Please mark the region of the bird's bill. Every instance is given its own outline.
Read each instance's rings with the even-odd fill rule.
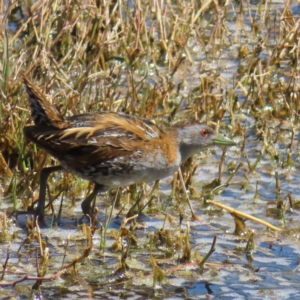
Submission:
[[[230,139],[226,137],[220,136],[222,135],[217,135],[214,140],[214,143],[217,145],[232,146],[236,145],[237,144]]]

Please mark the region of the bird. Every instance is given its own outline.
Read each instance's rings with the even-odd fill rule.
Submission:
[[[48,100],[46,96],[24,73],[22,76],[28,96],[34,125],[25,126],[23,131],[25,138],[43,149],[58,161],[59,165],[42,169],[40,175],[40,187],[38,203],[34,214],[43,220],[45,213],[46,183],[50,174],[57,171],[63,171],[74,174],[95,184],[92,191],[82,202],[81,207],[84,215],[92,215],[92,204],[98,193],[108,191],[112,189],[142,182],[153,182],[171,175],[178,170],[181,164],[196,153],[214,145],[220,145],[231,146],[236,144],[231,140],[218,134],[210,127],[193,120],[185,120],[170,126],[163,130],[148,119],[117,112],[93,112],[64,117]]]

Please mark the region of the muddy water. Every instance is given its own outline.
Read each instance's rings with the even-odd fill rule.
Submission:
[[[110,247],[115,243],[121,219],[115,217],[119,210],[113,210],[113,219],[108,228],[105,251],[101,246],[102,240],[100,231],[93,235],[93,249],[88,258],[77,265],[77,275],[69,271],[52,281],[44,282],[40,291],[44,299],[63,299],[82,298],[109,299],[120,298],[141,299],[150,298],[173,299],[203,299],[209,297],[219,299],[287,299],[300,297],[299,255],[300,251],[299,212],[300,191],[299,144],[299,125],[293,125],[288,119],[283,122],[269,118],[265,119],[269,132],[269,137],[277,140],[262,155],[261,159],[254,169],[250,171],[248,162],[253,165],[263,148],[264,142],[257,132],[263,126],[261,121],[256,121],[248,104],[235,115],[235,119],[245,130],[246,141],[245,145],[248,161],[241,153],[242,136],[233,137],[238,145],[227,149],[222,180],[223,184],[231,175],[231,171],[227,169],[230,163],[242,165],[228,184],[210,198],[215,201],[262,219],[282,229],[282,232],[274,232],[255,222],[246,221],[248,231],[239,235],[234,233],[235,227],[233,217],[227,212],[205,203],[207,196],[192,197],[192,204],[201,221],[191,221],[188,207],[183,201],[169,200],[171,179],[167,178],[161,182],[158,198],[153,207],[145,210],[145,214],[139,217],[138,222],[144,225],[134,232],[138,242],[137,246],[132,246],[126,261],[129,268],[126,272],[116,272],[120,267],[120,253],[112,251]],[[247,39],[242,33],[239,41],[222,50],[221,58],[207,61],[204,53],[196,40],[190,39],[188,45],[194,64],[186,66],[174,75],[174,82],[180,82],[184,76],[186,81],[181,90],[181,94],[188,104],[188,95],[192,88],[199,85],[199,70],[214,71],[220,72],[224,88],[232,89],[236,80],[241,77],[237,70],[240,66],[245,67],[245,62],[238,59],[238,48]],[[47,246],[50,250],[51,257],[48,274],[57,273],[59,269],[81,255],[87,244],[85,237],[77,226],[81,213],[80,202],[76,202],[75,210],[65,210],[59,227],[41,228],[43,237],[47,237]],[[16,281],[26,275],[33,277],[36,273],[36,253],[38,246],[35,240],[22,244],[26,237],[25,230],[25,217],[20,215],[19,222],[9,221],[7,235],[3,227],[0,247],[2,265],[7,257],[7,248],[10,254],[5,282]],[[218,177],[219,163],[222,151],[219,147],[196,156],[194,161],[200,165],[193,178],[193,187],[201,195],[203,187]],[[25,280],[13,287],[6,287],[1,291],[3,299],[8,299],[13,295],[19,299],[27,299],[32,297],[32,286],[35,280]],[[189,240],[192,254],[191,263],[178,262],[184,250],[176,248],[176,240],[184,239],[187,229],[190,225],[190,233]],[[153,288],[153,268],[149,262],[150,253],[148,247],[152,245],[151,252],[156,259],[157,265],[165,272],[165,278]],[[99,224],[105,225],[111,206],[107,204],[106,196],[101,195],[97,201],[99,209]],[[156,244],[154,232],[162,228],[172,233],[171,245]],[[204,256],[209,252],[214,236],[217,237],[216,250],[209,259],[203,271],[197,266],[198,255]],[[272,76],[276,82],[290,67],[283,64],[277,73]],[[231,18],[227,22],[229,32],[235,34],[234,10]],[[251,231],[254,235],[254,248],[245,250]],[[163,210],[174,217],[174,223],[167,222],[159,210]],[[241,106],[245,99],[244,94],[237,89],[238,102]],[[274,15],[284,4],[275,2],[272,7]],[[286,198],[289,193],[293,200],[295,209],[291,210]],[[257,3],[252,3],[251,16],[257,16]],[[12,204],[4,198],[1,209],[6,209]],[[179,208],[185,217],[180,227],[179,223]],[[296,131],[292,147],[286,146],[291,143],[292,128]],[[300,12],[298,5],[293,5],[293,12],[299,16]],[[292,165],[287,164],[289,149],[291,149]],[[276,207],[281,199],[286,209]],[[225,115],[224,122],[230,124],[229,115]],[[259,110],[267,112],[273,107],[264,107]],[[51,224],[51,217],[46,217],[46,224]],[[280,187],[276,184],[276,172],[278,176]],[[228,130],[220,128],[222,133],[227,134]],[[261,60],[268,54],[262,53]],[[54,208],[58,209],[59,199]],[[251,30],[250,26],[244,30]],[[264,51],[270,51],[271,47]]]

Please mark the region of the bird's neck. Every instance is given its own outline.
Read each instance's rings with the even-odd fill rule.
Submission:
[[[181,155],[181,159],[182,163],[184,162],[190,157],[198,152],[199,152],[199,147],[198,147],[195,145],[190,145],[180,144],[179,147],[179,151]]]
[[[187,159],[196,153],[199,152],[199,145],[192,144],[188,144],[184,143],[184,136],[183,131],[178,128],[174,127],[169,127],[171,128],[168,128],[166,132],[165,132],[169,139],[171,139],[174,141],[179,152],[181,157],[181,163],[185,162]]]

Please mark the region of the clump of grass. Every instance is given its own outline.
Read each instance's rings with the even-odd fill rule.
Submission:
[[[192,176],[200,169],[197,161],[188,161],[183,168],[183,184],[175,177],[173,181],[173,194],[180,204],[185,185],[194,196],[205,198],[213,197],[217,191],[234,184],[243,189],[267,160],[271,168],[264,173],[272,173],[278,167],[290,170],[299,167],[296,159],[295,130],[299,125],[299,52],[298,45],[300,20],[293,13],[288,0],[281,11],[271,5],[260,3],[255,9],[247,2],[231,2],[223,6],[213,1],[200,2],[160,1],[122,3],[122,1],[50,1],[31,2],[14,1],[1,3],[0,37],[1,53],[0,149],[1,201],[6,197],[13,198],[14,207],[32,208],[37,198],[39,172],[46,166],[53,166],[56,162],[41,150],[24,140],[22,129],[31,122],[30,112],[20,77],[22,72],[29,71],[33,80],[46,93],[50,93],[50,100],[65,116],[92,111],[118,111],[145,117],[163,127],[181,118],[195,118],[227,133],[242,143],[241,151],[231,152],[233,157],[229,164],[226,150],[221,155],[217,177],[199,191],[193,185]],[[90,254],[96,262],[104,258],[104,249],[109,249],[106,239],[110,221],[109,217],[99,238],[102,252],[96,252],[93,242],[98,233],[94,223],[82,229],[82,236],[78,234],[85,244],[78,246],[76,238],[61,246],[59,238],[47,239],[34,228],[34,223],[27,222],[28,238],[20,242],[24,253],[18,252],[22,261],[34,263],[37,271],[34,276],[27,275],[19,280],[6,279],[6,267],[9,263],[9,255],[15,250],[9,250],[2,274],[2,286],[13,286],[25,280],[36,281],[38,289],[41,282],[58,279],[73,268],[73,276],[85,268],[81,264]],[[64,207],[75,207],[87,189],[87,184],[68,174],[50,176],[48,199],[55,199],[64,193]],[[123,226],[117,236],[122,254],[120,268],[122,274],[134,270],[127,261],[130,255],[139,247],[148,249],[149,241],[140,240],[134,247],[133,230],[126,230]],[[173,237],[175,231],[163,228],[157,234],[156,238],[165,239],[165,253],[174,253],[174,246],[187,251],[181,256],[186,263],[191,260],[190,232]],[[150,208],[166,221],[173,220],[172,214],[179,214],[179,225],[186,216],[183,212],[159,199],[157,208]],[[64,253],[61,265],[49,274],[48,263],[56,262],[57,257],[44,255],[44,242]],[[154,284],[164,285],[163,273],[156,259],[153,246],[151,264],[155,277]],[[132,204],[137,200],[127,196],[129,189],[122,189],[117,201],[126,199]],[[1,224],[3,230],[2,241],[8,241],[12,237],[3,220]],[[255,151],[250,146],[249,135],[256,138],[258,145]],[[75,244],[80,250],[70,259],[69,252]],[[143,188],[138,187],[136,198],[143,195]],[[285,223],[286,205],[280,208]],[[288,138],[287,152],[277,150],[285,145]],[[131,244],[127,251],[123,246],[130,238]],[[82,278],[76,277],[86,289],[87,284]],[[259,193],[256,185],[255,200],[258,204]],[[34,272],[23,266],[23,272],[30,274]],[[228,57],[235,63],[226,67]],[[128,207],[127,203],[120,203],[119,207]],[[109,259],[116,258],[109,252]],[[248,119],[254,120],[249,127]],[[235,74],[228,79],[228,73]]]

